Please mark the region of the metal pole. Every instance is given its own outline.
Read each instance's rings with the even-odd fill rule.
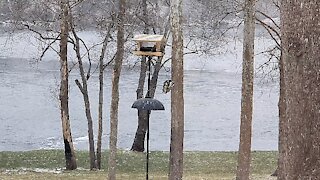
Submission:
[[[149,166],[149,135],[150,137],[149,130],[149,122],[150,112],[148,109],[147,122],[147,153],[146,168],[146,180],[150,179],[148,178]]]
[[[150,110],[148,110],[147,121],[147,147],[146,154],[147,152],[146,167],[146,180],[150,179],[148,178],[149,166],[149,141],[150,133],[149,133],[150,131],[149,126]],[[150,98],[150,83],[151,79],[150,81],[151,71],[151,61],[152,57],[150,56],[148,56],[148,88],[147,97]]]
[[[150,80],[151,76],[151,63],[152,57],[150,56],[148,56],[148,85],[147,83],[148,87],[147,96],[148,98],[152,98],[150,96],[150,90],[151,78]]]

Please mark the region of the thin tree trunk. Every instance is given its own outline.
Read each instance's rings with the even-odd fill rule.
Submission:
[[[183,150],[184,128],[184,107],[183,84],[183,79],[184,75],[183,68],[183,46],[182,23],[182,0],[172,0],[170,10],[171,8],[171,18],[172,40],[172,59],[171,63],[172,69],[172,79],[175,85],[172,89],[171,94],[171,134],[170,153],[169,176],[169,180],[181,180],[183,175]]]
[[[76,80],[76,84],[77,84],[79,88],[82,93],[85,105],[85,112],[87,120],[88,126],[89,147],[90,166],[90,170],[92,170],[96,168],[95,161],[96,160],[95,155],[94,143],[93,126],[93,122],[91,114],[90,103],[87,86],[87,80],[84,73],[84,70],[82,62],[80,55],[80,52],[77,52],[77,55],[80,73],[82,81],[82,86],[78,80]],[[76,39],[77,45],[79,48],[79,43]]]
[[[320,19],[319,13],[320,5],[318,0],[311,0],[302,2],[298,0],[286,0],[281,2],[281,24],[283,59],[283,79],[285,87],[284,92],[285,113],[284,117],[281,121],[280,131],[284,136],[281,143],[282,151],[280,151],[279,172],[278,179],[284,180],[299,179],[319,179],[320,175],[320,133],[319,129],[320,125],[320,63],[319,59],[320,45],[320,35],[319,31],[320,27],[319,23]]]
[[[255,14],[254,16],[255,8],[255,0],[246,0],[244,10],[245,8],[244,17],[244,29],[243,52],[243,59],[242,84],[241,112],[240,137],[238,163],[236,179],[239,180],[248,180],[250,174],[251,152],[252,123],[253,105],[253,94],[254,72],[254,46],[255,24]]]
[[[103,79],[104,74],[103,61],[104,58],[100,58],[102,57],[100,55],[99,64],[99,98],[98,115],[98,132],[97,143],[96,158],[97,162],[96,164],[98,169],[101,169],[101,150],[102,142],[103,124],[103,91],[104,77]],[[102,51],[104,51],[103,49]]]
[[[108,175],[108,179],[111,180],[115,180],[116,178],[116,159],[117,145],[118,123],[118,115],[119,93],[119,81],[120,77],[121,69],[124,53],[124,23],[125,9],[125,5],[126,1],[124,0],[120,0],[119,5],[118,19],[117,26],[117,52],[115,60],[114,69],[113,67],[112,89],[112,96],[110,114],[110,137],[109,146],[110,152],[108,164],[108,171],[109,171]]]
[[[284,145],[285,145],[286,137],[286,133],[285,135],[286,130],[284,130],[286,127],[284,123],[286,119],[285,116],[286,109],[285,98],[285,90],[284,75],[283,62],[282,55],[282,51],[281,53],[279,63],[279,70],[280,76],[279,85],[280,89],[279,94],[278,108],[279,110],[279,130],[278,149],[279,154],[278,157],[278,164],[277,168],[273,174],[271,175],[274,176],[279,176],[280,166],[280,165],[283,160],[281,155],[285,148]]]
[[[68,95],[69,92],[68,85],[69,84],[68,79],[69,76],[68,71],[67,52],[68,36],[69,30],[67,16],[68,18],[68,6],[66,0],[61,0],[60,5],[62,13],[61,16],[61,21],[60,26],[61,30],[60,41],[60,62],[61,66],[60,71],[61,80],[60,87],[60,92],[59,96],[60,102],[61,117],[62,125],[63,136],[65,148],[66,170],[73,170],[77,168],[75,152],[72,139],[69,116]]]
[[[85,107],[85,112],[87,120],[88,127],[89,147],[90,166],[90,170],[92,170],[96,169],[96,158],[94,144],[93,123],[91,112],[89,95],[88,92],[88,88],[87,81],[89,77],[88,74],[86,77],[85,73],[80,52],[80,39],[76,33],[73,21],[73,17],[71,13],[70,13],[68,19],[69,17],[69,21],[71,28],[72,33],[75,39],[74,49],[76,53],[76,55],[78,62],[79,67],[79,71],[81,78],[82,84],[77,80],[75,80],[75,81],[81,92],[83,96]]]
[[[104,60],[105,54],[107,47],[109,37],[111,29],[112,29],[113,23],[111,23],[107,30],[107,34],[103,42],[103,45],[99,59],[99,97],[98,116],[98,133],[97,142],[96,159],[97,163],[96,164],[98,169],[101,169],[101,158],[102,154],[101,149],[102,144],[103,124],[103,94],[104,74]]]

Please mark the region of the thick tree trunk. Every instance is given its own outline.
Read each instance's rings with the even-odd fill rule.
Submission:
[[[172,45],[172,59],[171,63],[172,69],[172,79],[175,85],[172,89],[171,94],[171,134],[170,153],[169,176],[169,180],[181,180],[183,175],[183,150],[184,128],[184,107],[183,84],[183,79],[184,75],[183,68],[183,45],[182,22],[182,0],[172,0],[170,10],[171,8],[171,17]]]
[[[253,104],[253,98],[254,64],[254,46],[255,24],[255,14],[254,16],[255,8],[255,0],[245,0],[244,25],[243,55],[242,87],[241,112],[240,137],[237,172],[236,179],[239,180],[248,180],[250,173],[251,151],[252,124]]]
[[[144,142],[147,129],[147,121],[148,111],[138,110],[138,127],[136,132],[134,141],[131,149],[132,151],[143,152],[144,150]],[[150,84],[150,88],[149,97],[153,98],[155,94],[156,88],[157,83],[158,79],[159,72],[161,68],[162,57],[159,57],[154,67],[154,71],[152,76]],[[140,88],[139,90],[139,94],[137,89],[137,97],[139,98],[143,97],[143,93],[140,93],[141,87],[140,85],[144,84],[145,78],[140,75],[139,84]],[[144,70],[144,77],[146,74],[146,69],[140,69],[142,74]],[[144,67],[140,67],[143,68],[145,68]],[[146,68],[146,64],[145,67]],[[142,82],[143,80],[143,84]]]
[[[117,26],[117,52],[115,60],[114,69],[113,67],[112,89],[112,96],[110,112],[110,137],[109,146],[110,152],[108,164],[108,179],[111,180],[115,180],[116,178],[116,159],[117,145],[118,123],[118,115],[119,93],[119,81],[120,77],[121,69],[124,53],[124,23],[125,9],[125,5],[126,1],[124,0],[120,0],[119,5],[118,19]]]
[[[131,148],[132,151],[143,152],[144,150],[144,141],[146,133],[147,127],[147,116],[148,111],[138,110],[138,128],[137,128],[133,144]],[[139,78],[138,87],[136,91],[137,95],[137,99],[139,99],[143,97],[144,93],[144,87],[146,75],[147,67],[146,58],[144,55],[141,60],[140,74]],[[143,33],[147,35],[149,31],[148,26],[147,7],[147,2],[146,0],[142,0],[142,5],[141,5],[143,10],[142,15],[144,23],[144,29]]]
[[[60,102],[61,117],[62,125],[63,136],[65,148],[66,170],[73,170],[77,168],[76,158],[73,144],[72,139],[69,116],[68,97],[69,90],[68,87],[69,82],[68,81],[68,75],[69,77],[68,71],[67,52],[68,36],[69,30],[67,16],[68,18],[68,6],[66,0],[61,0],[60,5],[62,13],[61,14],[61,22],[60,26],[61,30],[60,41],[60,62],[61,66],[60,71],[61,80],[60,85],[60,92],[59,96]]]
[[[131,148],[132,151],[143,152],[144,150],[144,142],[147,129],[147,121],[148,111],[138,110],[138,128],[137,128],[133,144]]]
[[[148,112],[146,111],[142,111],[138,110],[138,128],[137,128],[133,144],[131,148],[132,151],[144,152],[144,145],[145,137],[147,129],[147,120]],[[160,72],[163,57],[159,57],[157,60],[155,67],[154,65],[154,70],[150,84],[150,97],[152,98],[154,97],[157,85],[159,70]],[[143,56],[142,61],[138,88],[137,91],[137,99],[143,97],[143,89],[145,81],[147,65],[146,67],[146,60]],[[146,35],[149,31],[149,28],[147,10],[147,2],[146,0],[142,0],[142,4],[143,14],[141,15],[145,18],[143,20],[145,25],[144,32]],[[166,29],[162,32],[165,34],[169,34],[169,29],[165,28]],[[158,2],[157,5],[158,7]]]
[[[138,110],[138,128],[137,128],[133,144],[131,148],[132,151],[143,152],[144,150],[144,141],[147,128],[147,116],[148,111]],[[139,80],[138,87],[136,91],[137,95],[137,99],[139,99],[143,97],[144,91],[143,92],[145,82],[147,66],[146,61],[146,57],[142,57],[141,63]]]
[[[284,0],[281,4],[281,20],[282,24],[281,29],[282,34],[283,62],[284,78],[285,88],[284,92],[285,98],[285,119],[280,119],[283,126],[280,126],[281,130],[285,136],[285,140],[282,141],[283,151],[280,152],[281,161],[279,161],[279,174],[278,179],[288,180],[295,179],[319,179],[320,175],[320,133],[319,129],[320,125],[320,63],[319,59],[320,45],[319,38],[320,40],[320,18],[319,14],[320,4],[317,0],[304,1],[296,0]]]

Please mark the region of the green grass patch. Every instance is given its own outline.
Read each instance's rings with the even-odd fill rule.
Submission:
[[[0,152],[0,179],[80,179],[106,179],[108,151],[103,153],[103,163],[101,171],[88,171],[89,167],[89,156],[87,151],[77,151],[76,155],[77,159],[77,163],[80,170],[72,171],[62,171],[62,173],[46,172],[41,172],[33,171],[33,169],[39,168],[52,170],[59,169],[64,169],[65,163],[64,154],[63,150],[35,150],[37,151],[15,152]],[[184,152],[184,179],[234,179],[237,163],[237,152],[199,152]],[[120,179],[144,179],[145,167],[145,153],[139,153],[127,151],[119,151],[117,155],[117,172]],[[254,179],[264,179],[270,175],[276,168],[277,152],[265,152],[259,151],[252,153],[252,172]],[[167,179],[169,159],[169,153],[156,151],[150,153],[150,174],[153,179]]]

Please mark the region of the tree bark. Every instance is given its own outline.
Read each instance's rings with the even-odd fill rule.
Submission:
[[[75,28],[72,15],[70,11],[68,18],[70,26],[70,29],[73,35],[75,40],[74,43],[74,48],[78,62],[79,67],[79,71],[81,78],[81,80],[82,84],[81,85],[77,78],[75,81],[83,96],[84,103],[85,107],[85,112],[87,120],[88,129],[89,147],[90,166],[90,170],[92,170],[96,169],[96,157],[94,145],[93,123],[91,112],[89,95],[88,92],[88,88],[87,81],[89,77],[89,72],[87,76],[86,77],[84,69],[81,55],[80,50],[81,52],[80,45],[80,39],[77,34]],[[68,6],[70,7],[69,3]]]
[[[134,141],[131,149],[132,151],[143,152],[144,150],[144,142],[147,129],[147,121],[148,111],[138,110],[138,127],[136,132]],[[159,57],[154,66],[154,71],[151,79],[149,97],[153,98],[155,94],[158,78],[159,72],[161,68],[162,57]],[[140,88],[140,91],[143,86],[145,80],[146,70],[147,69],[141,69],[141,73],[145,73],[143,78],[140,74],[139,84]],[[141,93],[137,90],[137,95],[138,99],[142,97],[143,97],[143,92]],[[140,68],[147,68],[146,66],[146,62],[144,62],[145,66]]]
[[[183,79],[184,75],[183,68],[183,45],[182,22],[182,0],[172,0],[170,5],[171,13],[171,17],[172,45],[172,59],[171,63],[172,69],[172,79],[175,85],[172,89],[171,94],[171,134],[170,153],[169,176],[169,180],[181,180],[183,175],[183,150],[184,128],[184,107],[183,84]]]
[[[96,161],[97,161],[96,165],[98,169],[101,169],[101,154],[102,156],[101,148],[102,144],[103,124],[103,98],[104,90],[103,92],[104,78],[104,60],[105,54],[107,47],[109,36],[113,23],[111,23],[107,30],[107,34],[103,42],[101,53],[99,59],[99,96],[98,105],[98,133],[97,142],[96,157]]]
[[[147,120],[148,112],[146,111],[142,111],[138,110],[138,128],[137,128],[133,144],[131,148],[132,151],[143,152],[144,150],[144,144],[147,127]],[[152,77],[150,84],[150,92],[149,96],[152,98],[154,97],[157,85],[158,77],[163,57],[159,57],[157,60],[155,65],[153,69],[154,69]],[[145,81],[147,67],[146,66],[146,61],[145,57],[142,57],[142,61],[138,88],[137,91],[137,99],[142,98],[143,96],[143,89]],[[147,14],[147,2],[146,0],[142,0],[142,4],[143,14],[144,19],[143,20],[145,25],[144,32],[146,35],[149,31],[149,24]],[[169,29],[165,28],[166,29],[162,32],[166,35],[169,33]],[[169,20],[168,23],[169,25]]]
[[[120,0],[119,5],[118,19],[117,26],[117,52],[113,69],[112,88],[112,96],[110,112],[110,137],[109,146],[110,152],[108,164],[108,179],[111,180],[115,180],[116,178],[116,159],[117,145],[118,123],[118,115],[119,93],[119,81],[120,77],[121,69],[124,53],[124,23],[125,9],[125,5],[126,1],[124,0]]]
[[[304,1],[294,0],[284,0],[281,4],[281,28],[282,36],[284,82],[285,86],[284,92],[285,98],[285,118],[280,120],[283,125],[281,130],[285,136],[282,142],[283,149],[280,153],[279,170],[279,174],[278,179],[284,180],[299,179],[319,179],[320,175],[320,133],[319,129],[320,125],[320,63],[319,59],[320,45],[319,38],[320,40],[320,18],[319,14],[320,4],[317,0]]]
[[[73,170],[77,168],[75,152],[72,140],[71,129],[70,127],[68,99],[69,93],[68,85],[69,85],[68,79],[69,75],[68,71],[67,50],[69,32],[68,19],[67,21],[68,15],[68,4],[67,0],[60,0],[61,15],[60,30],[61,30],[60,39],[61,37],[60,44],[60,54],[59,52],[60,60],[60,75],[61,79],[60,86],[60,91],[59,95],[62,126],[63,136],[65,148],[66,170]]]
[[[103,47],[101,55],[99,61],[99,88],[98,113],[98,134],[97,141],[96,158],[97,162],[96,164],[98,169],[101,169],[101,150],[102,142],[103,124],[103,94],[104,74],[103,59],[105,59],[101,56],[104,56],[106,48]]]
[[[83,96],[85,107],[85,112],[87,120],[88,127],[89,147],[90,166],[90,170],[92,170],[96,168],[96,163],[95,165],[96,160],[94,144],[93,124],[93,122],[91,114],[90,102],[88,92],[87,81],[84,70],[80,53],[80,49],[79,40],[80,39],[76,38],[76,52],[78,60],[79,69],[82,82],[82,86],[78,80],[76,80],[76,84],[77,84]]]
[[[254,72],[254,47],[255,25],[255,0],[246,0],[244,10],[244,35],[243,46],[242,83],[241,113],[240,136],[239,150],[238,159],[237,173],[236,178],[238,180],[248,180],[250,173],[251,151],[252,124],[253,104],[253,94]]]
[[[138,128],[137,128],[133,144],[131,148],[132,151],[143,152],[144,150],[144,141],[147,128],[147,116],[148,111],[138,110]],[[146,58],[144,55],[141,60],[140,74],[139,78],[138,87],[136,91],[137,95],[137,99],[139,99],[143,97],[144,93],[144,87],[147,69]],[[146,0],[142,0],[142,8],[143,10],[142,15],[144,23],[144,29],[143,33],[147,35],[149,31],[148,26],[147,8],[147,4]]]
[[[278,165],[276,170],[275,171],[272,175],[273,176],[280,176],[278,171],[282,171],[280,165],[281,164],[283,160],[283,156],[280,155],[283,154],[284,149],[286,149],[285,144],[286,139],[287,135],[285,134],[286,130],[285,131],[286,126],[284,122],[286,121],[285,112],[286,114],[286,107],[285,90],[284,73],[283,64],[282,51],[281,53],[279,63],[279,71],[280,75],[279,84],[280,89],[279,94],[278,108],[279,110],[279,129],[278,148],[278,153],[279,151],[278,160]],[[282,177],[278,177],[282,179],[284,178]]]

